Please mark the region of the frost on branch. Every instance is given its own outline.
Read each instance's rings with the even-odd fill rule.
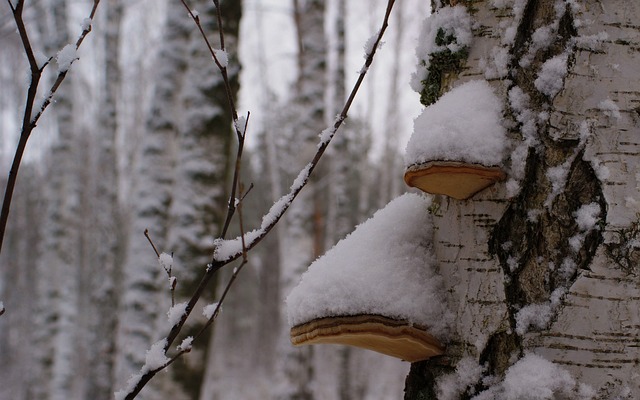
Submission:
[[[215,302],[204,306],[203,311],[203,316],[208,320],[212,318],[215,312],[215,311],[218,307],[219,302]]]
[[[431,217],[428,211],[431,200],[418,194],[405,194],[392,201],[384,208],[375,213],[373,217],[359,226],[349,235],[311,265],[299,284],[286,299],[289,324],[293,326],[318,318],[333,316],[345,316],[366,314],[377,315],[404,320],[429,327],[429,332],[442,338],[448,330],[449,316],[444,303],[444,295],[441,291],[441,280],[435,271],[435,263],[430,241],[432,233]]]
[[[379,30],[367,40],[364,46],[365,53],[363,58],[367,59],[370,55],[372,52],[380,34]],[[377,47],[379,50],[382,46],[384,42],[379,42]]]
[[[294,199],[293,193],[301,189],[308,180],[311,169],[313,166],[310,162],[300,172],[294,181],[290,188],[290,192],[283,196],[275,202],[267,213],[263,216],[260,228],[258,228],[246,233],[243,238],[239,237],[234,239],[227,240],[215,239],[214,259],[217,261],[227,261],[241,254],[243,250],[243,242],[247,249],[252,247],[260,238],[264,236],[283,214]]]
[[[189,336],[184,339],[183,340],[180,345],[176,346],[178,351],[183,351],[187,352],[191,350],[192,348],[192,343],[194,339],[193,336]]]
[[[188,304],[187,302],[182,302],[171,307],[167,313],[168,319],[170,326],[175,326],[181,319],[186,313],[186,309]]]
[[[65,72],[69,69],[71,65],[77,58],[77,54],[75,45],[68,44],[57,53],[56,60],[58,67],[58,72],[61,73]]]
[[[145,363],[137,374],[132,375],[127,382],[126,387],[122,390],[115,392],[114,395],[115,400],[123,400],[127,395],[133,391],[143,375],[151,371],[157,370],[167,364],[171,360],[165,356],[165,351],[166,339],[161,339],[153,344],[150,349],[146,351]]]

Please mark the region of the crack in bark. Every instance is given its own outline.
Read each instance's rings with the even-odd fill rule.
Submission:
[[[498,332],[491,337],[480,359],[487,363],[489,373],[502,374],[510,365],[509,359],[513,353],[523,351],[520,337],[515,333],[516,323],[516,314],[522,307],[533,304],[548,302],[555,289],[562,288],[568,290],[577,278],[579,269],[588,269],[597,248],[603,241],[599,228],[582,233],[575,219],[575,212],[582,206],[596,202],[600,207],[600,219],[605,220],[606,204],[602,191],[601,184],[589,162],[582,159],[584,149],[580,149],[581,143],[576,140],[556,141],[548,135],[549,125],[539,126],[538,135],[542,145],[536,149],[530,148],[527,158],[522,189],[493,230],[489,244],[490,253],[497,256],[505,274],[505,292],[509,308],[509,317],[513,333]],[[566,51],[572,40],[576,35],[570,11],[566,10],[559,20],[556,40],[548,47],[537,51],[529,67],[520,67],[518,60],[527,53],[533,33],[537,28],[551,24],[556,17],[552,0],[530,0],[526,4],[511,53],[514,57],[510,69],[513,82],[529,95],[535,113],[552,109],[552,100],[537,90],[534,85],[540,66],[547,60]],[[547,175],[547,170],[565,163],[570,164],[564,187],[549,204],[548,199],[553,190],[553,183]],[[585,237],[578,251],[572,248],[568,239],[581,234]],[[575,269],[571,268],[570,262],[575,262]]]
[[[437,400],[436,385],[437,380],[440,376],[451,373],[455,371],[455,365],[452,366],[448,358],[444,356],[436,357],[420,362],[412,363],[410,371],[406,379],[405,383],[404,400]]]

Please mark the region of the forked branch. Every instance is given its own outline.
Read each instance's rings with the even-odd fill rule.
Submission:
[[[7,0],[12,12],[23,47],[30,66],[31,80],[28,90],[20,135],[10,170],[6,186],[0,214],[0,253],[5,234],[12,200],[19,169],[28,140],[39,119],[44,111],[50,104],[54,95],[66,77],[69,68],[60,70],[54,82],[45,97],[41,106],[36,111],[34,108],[37,92],[44,69],[49,65],[50,59],[45,62],[40,66],[37,62],[23,18],[24,0],[18,0],[14,5],[11,0]],[[83,29],[75,44],[76,52],[91,29],[91,24],[84,24]],[[88,19],[93,20],[100,0],[95,0]]]
[[[173,327],[165,339],[164,351],[167,352],[180,333],[184,325],[211,279],[220,268],[242,257],[242,263],[234,272],[224,291],[223,297],[228,292],[241,268],[246,262],[246,253],[253,248],[272,230],[307,183],[309,178],[337,131],[344,121],[372,62],[386,29],[395,0],[388,0],[386,11],[381,27],[376,36],[373,44],[366,56],[365,62],[343,108],[331,127],[320,133],[320,140],[314,157],[300,173],[291,186],[289,192],[276,201],[269,212],[264,216],[260,227],[232,240],[224,240],[228,227],[235,211],[236,195],[239,184],[238,180],[246,130],[246,124],[239,123],[225,65],[220,62],[201,25],[199,18],[190,8],[185,0],[181,0],[200,32],[225,82],[225,88],[233,118],[233,125],[239,142],[236,157],[234,176],[227,214],[220,238],[216,240],[216,246],[213,258],[187,305],[184,315]],[[182,349],[162,367],[136,375],[125,390],[126,394],[122,398],[129,400],[133,399],[155,375],[188,350]],[[221,26],[221,15],[218,0],[213,0],[216,6],[221,46],[224,42],[224,35]],[[203,330],[213,323],[225,297],[219,301],[213,314],[209,319]]]

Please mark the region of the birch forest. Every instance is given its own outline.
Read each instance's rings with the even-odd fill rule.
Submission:
[[[627,0],[1,0],[0,5],[0,168],[4,197],[0,220],[0,400],[104,399],[447,400],[629,400],[640,398],[640,151],[640,2]]]
[[[0,167],[8,172],[18,143],[29,79],[29,63],[13,15],[18,4],[23,4],[22,16],[37,62],[50,61],[41,78],[40,99],[63,69],[70,69],[30,137],[19,172],[0,260],[0,298],[5,312],[0,318],[0,399],[111,399],[145,363],[146,351],[172,328],[166,314],[173,305],[186,301],[198,285],[224,223],[237,149],[225,88],[235,97],[242,115],[250,112],[240,180],[244,193],[240,226],[236,217],[229,229],[233,236],[256,225],[314,155],[320,132],[332,125],[363,65],[366,41],[378,31],[387,5],[384,1],[306,0],[222,0],[220,4],[228,80],[224,82],[194,20],[180,0],[100,0],[93,20],[88,20],[93,0],[9,0],[0,4]],[[136,397],[144,399],[385,399],[401,397],[409,364],[365,350],[338,346],[322,348],[290,346],[284,299],[310,263],[404,189],[401,154],[420,103],[407,84],[415,64],[414,50],[419,24],[430,13],[430,5],[418,0],[398,0],[378,59],[373,65],[347,120],[301,194],[269,236],[250,253],[213,326],[193,342],[193,348],[156,377]],[[182,335],[195,335],[206,324],[202,307],[217,302],[239,262],[219,270],[207,287]],[[217,11],[212,0],[187,1],[214,48],[220,48]],[[91,23],[91,29],[69,68],[61,51]],[[164,270],[155,251],[171,255],[169,270]]]

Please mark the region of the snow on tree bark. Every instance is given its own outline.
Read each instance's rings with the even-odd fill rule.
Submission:
[[[291,144],[297,169],[309,161],[316,149],[317,135],[324,129],[325,114],[326,50],[324,24],[325,6],[323,1],[313,0],[294,0],[294,17],[298,47],[298,76],[295,84],[293,101],[295,105],[294,140]],[[321,232],[322,227],[316,217],[318,210],[318,196],[314,194],[315,182],[310,182],[294,202],[285,216],[287,225],[286,241],[288,245],[287,256],[281,259],[282,294],[288,293],[300,275],[317,255],[319,241],[322,237]],[[310,384],[314,381],[313,349],[309,347],[305,348],[292,348],[288,341],[288,337],[283,335],[284,346],[282,368],[285,392],[279,395],[284,398],[297,399],[310,399],[314,397]]]
[[[631,260],[635,251],[638,185],[633,170],[636,160],[639,84],[632,66],[638,64],[638,28],[634,23],[640,8],[627,2],[565,1],[494,1],[459,2],[468,9],[475,21],[473,38],[464,70],[445,81],[442,92],[482,75],[489,79],[509,109],[506,118],[513,148],[508,167],[509,181],[463,202],[441,197],[436,200],[434,242],[441,273],[450,288],[449,307],[456,313],[458,326],[443,358],[414,364],[407,380],[405,399],[444,397],[446,382],[461,376],[458,361],[468,356],[486,368],[483,374],[509,379],[516,374],[515,360],[537,361],[524,355],[534,352],[567,371],[576,380],[567,393],[553,386],[554,381],[542,382],[553,393],[574,398],[638,397],[640,389],[636,380],[639,285]],[[477,379],[455,388],[456,397],[513,398],[506,381],[492,385]],[[585,226],[583,213],[593,207],[593,223]]]
[[[211,259],[213,251],[213,238],[218,235],[224,218],[222,205],[226,203],[226,190],[229,172],[229,157],[231,153],[232,117],[225,94],[224,84],[199,31],[194,26],[190,33],[185,79],[180,93],[183,113],[176,143],[176,176],[170,213],[171,226],[169,230],[167,249],[173,252],[176,263],[175,273],[178,280],[177,294],[190,294],[201,277],[202,269]],[[228,57],[227,72],[232,86],[233,96],[237,95],[240,66],[236,56],[241,9],[241,1],[223,1],[220,5]],[[208,367],[207,356],[207,345],[198,345],[198,351],[191,354],[189,363],[185,363],[178,369],[172,369],[174,378],[192,398],[197,398],[201,390],[206,393],[208,382],[202,377]],[[215,6],[210,0],[201,0],[190,4],[198,13],[199,21],[215,48],[220,48]],[[187,327],[186,335],[201,328],[201,324],[193,323]],[[210,302],[214,300],[212,294],[204,297]]]
[[[16,186],[15,196],[20,199],[14,205],[0,262],[3,267],[1,290],[6,311],[0,320],[0,357],[3,361],[0,371],[0,397],[9,399],[28,398],[36,398],[38,392],[31,384],[31,376],[36,372],[42,372],[44,366],[40,365],[39,352],[42,342],[36,344],[35,339],[41,334],[40,329],[44,326],[38,308],[38,298],[32,284],[37,281],[38,251],[33,250],[40,248],[42,230],[33,227],[39,227],[44,217],[43,194],[40,189],[44,184],[43,176],[34,165],[24,164],[21,169],[21,179]],[[31,295],[24,296],[25,292]]]
[[[74,372],[74,364],[78,356],[75,345],[78,338],[76,328],[79,316],[79,283],[78,274],[82,261],[78,250],[81,246],[80,225],[80,170],[78,166],[78,138],[72,100],[73,86],[76,80],[72,79],[58,91],[55,104],[52,110],[55,119],[57,136],[51,147],[45,193],[47,203],[43,226],[44,232],[40,259],[37,268],[39,278],[37,282],[38,298],[38,316],[41,326],[36,339],[43,376],[46,383],[43,388],[36,389],[38,398],[63,399],[73,397],[77,382]],[[68,5],[66,0],[54,0],[40,4],[45,14],[40,16],[39,32],[43,40],[45,55],[54,56],[71,41],[68,29]]]
[[[123,237],[121,211],[118,195],[119,183],[118,175],[117,142],[120,89],[122,84],[119,53],[121,49],[121,25],[123,6],[121,0],[109,0],[102,4],[100,23],[104,24],[103,37],[101,42],[104,46],[104,75],[101,83],[103,96],[98,117],[99,127],[95,140],[95,149],[92,154],[91,175],[89,182],[88,211],[91,216],[84,229],[92,234],[85,235],[87,242],[87,275],[85,311],[86,317],[87,353],[85,362],[91,366],[88,370],[83,397],[95,399],[111,399],[113,395],[114,360],[112,356],[115,350],[117,315],[114,311],[118,303],[120,267]]]
[[[161,250],[166,248],[171,204],[174,194],[176,138],[183,110],[180,105],[179,92],[185,76],[189,33],[193,28],[192,23],[184,14],[184,7],[178,2],[168,2],[162,35],[163,39],[159,52],[152,100],[149,113],[146,119],[136,169],[136,183],[132,195],[132,211],[125,262],[123,266],[122,291],[120,305],[115,372],[116,385],[120,386],[145,363],[145,352],[157,338],[159,317],[170,307],[170,294],[164,276],[155,255],[143,233],[147,229],[156,246]]]

